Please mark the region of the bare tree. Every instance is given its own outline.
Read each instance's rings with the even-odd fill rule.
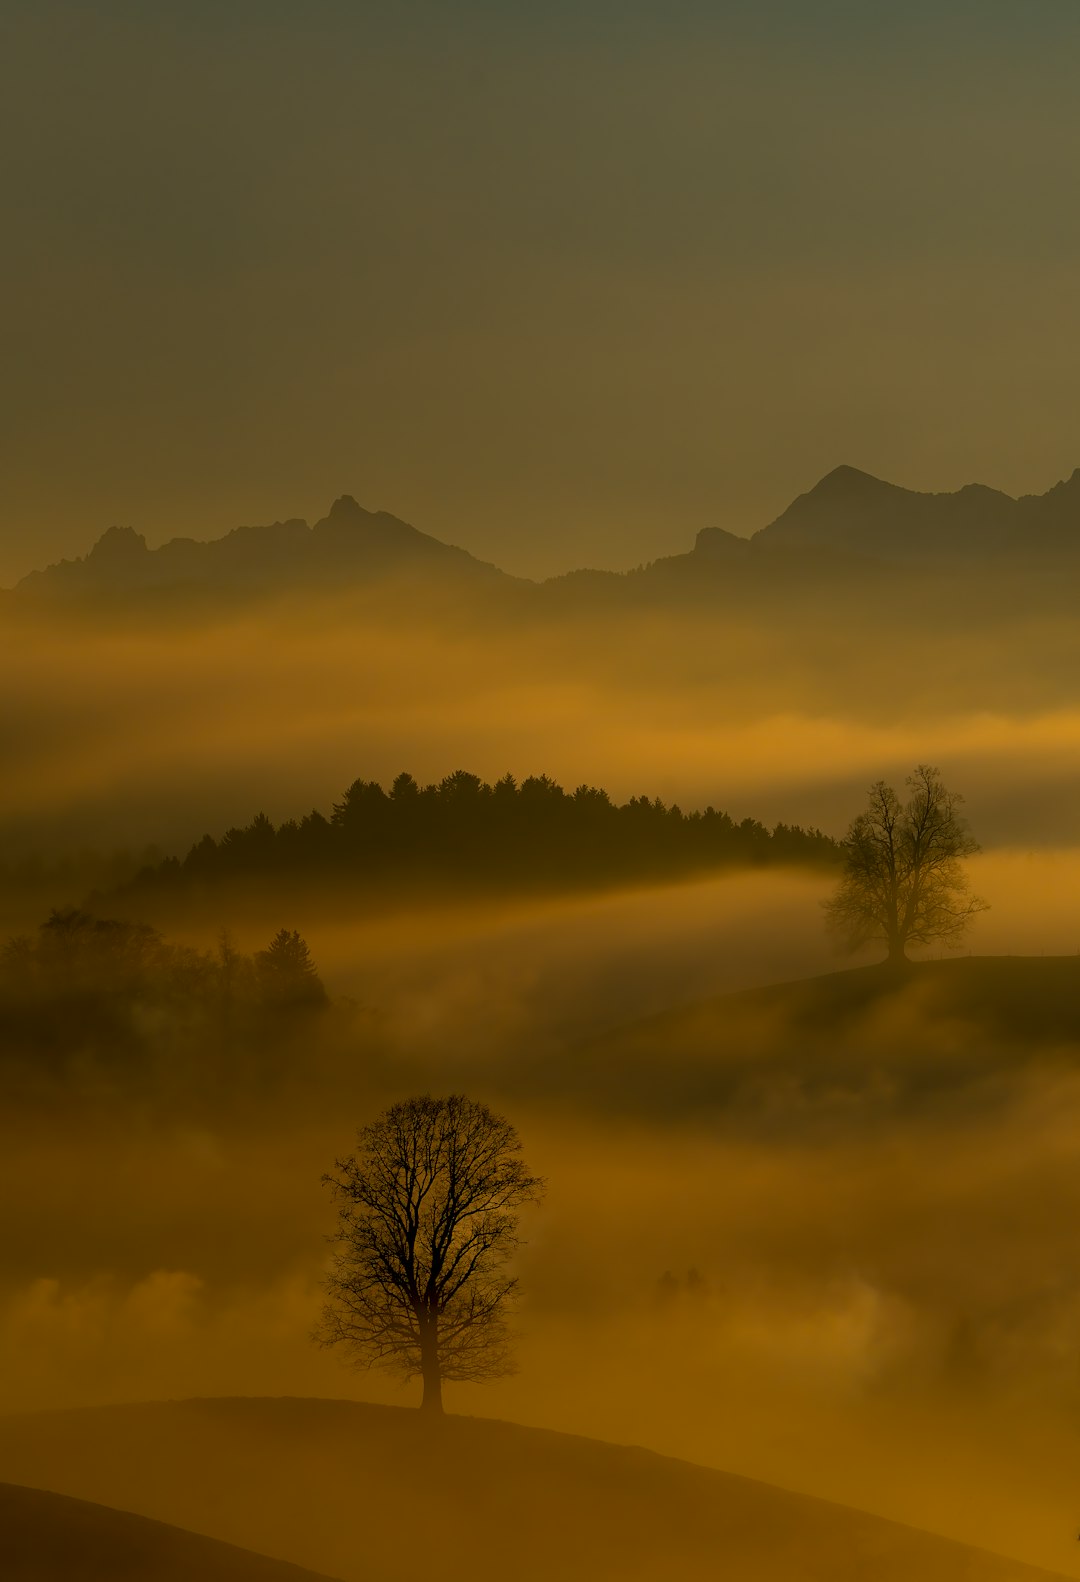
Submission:
[[[422,1409],[442,1413],[442,1381],[481,1381],[512,1372],[507,1317],[518,1283],[506,1270],[519,1241],[517,1229],[520,1208],[542,1198],[543,1182],[527,1173],[515,1127],[482,1104],[455,1094],[447,1098],[415,1097],[396,1104],[359,1132],[357,1152],[335,1161],[337,1174],[324,1176],[337,1202],[339,1219],[333,1264],[325,1283],[327,1300],[315,1338],[323,1345],[343,1344],[359,1364],[380,1366],[423,1382]]]
[[[878,939],[886,944],[890,962],[905,962],[907,946],[940,943],[956,949],[975,915],[988,908],[985,902],[972,894],[960,861],[980,850],[959,811],[964,798],[947,790],[937,769],[921,764],[907,780],[908,798],[903,803],[893,788],[880,781],[871,786],[868,808],[853,821],[843,842],[844,870],[837,893],[825,904],[828,926],[851,950]]]

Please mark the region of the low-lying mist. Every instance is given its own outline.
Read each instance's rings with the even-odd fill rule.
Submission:
[[[166,1097],[78,1059],[53,1082],[10,1082],[0,1174],[4,1245],[2,1405],[8,1409],[208,1394],[343,1394],[393,1403],[416,1395],[377,1374],[353,1374],[310,1343],[333,1209],[319,1178],[353,1142],[355,1126],[408,1092],[463,1090],[495,1105],[519,1127],[529,1164],[548,1179],[548,1201],[523,1224],[520,1373],[496,1385],[450,1387],[449,1408],[630,1441],[839,1499],[1068,1571],[1076,1421],[1080,1408],[1080,1268],[1074,1250],[1080,1191],[1074,1146],[1080,1123],[1080,963],[1012,962],[1012,969],[1049,973],[1024,991],[1059,1003],[1057,1020],[1019,1029],[1005,987],[1011,963],[937,962],[886,990],[856,972],[851,999],[820,1001],[754,987],[841,969],[820,926],[827,876],[773,871],[621,893],[362,916],[227,917],[239,948],[258,949],[280,925],[302,930],[332,998],[294,1029],[262,1072],[241,1065],[225,1092],[179,1070]],[[977,955],[1074,957],[1080,853],[994,852],[972,862],[972,883],[993,904],[971,939]]]
[[[494,1385],[449,1388],[449,1408],[642,1444],[856,1504],[1073,1573],[1080,1368],[1079,1172],[1080,1096],[1080,736],[1074,621],[968,608],[951,624],[948,609],[840,608],[818,591],[779,590],[765,614],[724,599],[664,613],[562,595],[555,615],[530,594],[515,608],[411,606],[400,596],[141,619],[9,609],[0,658],[21,689],[5,699],[0,861],[40,854],[44,869],[0,896],[0,930],[32,934],[50,907],[79,902],[109,862],[48,863],[81,847],[176,850],[264,811],[276,822],[331,805],[358,777],[535,774],[752,818],[844,831],[872,782],[933,762],[965,804],[985,853],[969,863],[973,889],[989,901],[964,955],[887,984],[867,972],[801,989],[764,988],[843,970],[821,926],[828,871],[767,869],[594,893],[420,898],[373,906],[363,895],[202,893],[196,904],[128,893],[117,910],[195,952],[264,950],[278,929],[300,931],[330,996],[295,1017],[190,1013],[174,984],[171,999],[58,1000],[45,1033],[24,1005],[0,1064],[6,1143],[0,1162],[0,1405],[8,1410],[201,1394],[345,1394],[394,1403],[416,1398],[379,1374],[353,1375],[310,1342],[333,1212],[319,1177],[384,1105],[409,1093],[467,1091],[511,1117],[549,1196],[522,1228],[519,1374]]]
[[[4,702],[4,736],[13,746],[0,794],[0,857],[151,843],[182,852],[204,833],[247,822],[260,808],[276,821],[330,805],[357,776],[388,782],[404,768],[426,782],[462,766],[485,777],[548,773],[571,789],[581,781],[604,786],[619,800],[644,793],[682,804],[842,831],[871,779],[902,777],[916,761],[936,763],[968,798],[977,834],[988,844],[1050,845],[1073,842],[1080,832],[1074,787],[1080,758],[1074,626],[1062,619],[996,616],[984,630],[921,625],[918,611],[837,610],[780,588],[769,611],[740,611],[736,600],[684,610],[526,605],[515,613],[463,604],[433,611],[400,594],[188,617],[90,619],[73,611],[8,610],[0,660],[21,687]]]

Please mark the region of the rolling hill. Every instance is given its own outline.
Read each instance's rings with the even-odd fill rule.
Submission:
[[[0,1476],[33,1480],[78,1497],[115,1503],[357,1582],[376,1577],[413,1582],[436,1573],[447,1582],[481,1582],[513,1576],[525,1582],[589,1582],[616,1577],[634,1582],[714,1582],[719,1575],[754,1582],[1034,1582],[1050,1573],[844,1507],[651,1453],[502,1422],[453,1417],[428,1425],[415,1411],[332,1400],[217,1399],[87,1409],[10,1417],[0,1421]]]
[[[310,1571],[277,1561],[153,1520],[43,1490],[0,1483],[0,1573],[6,1582],[330,1582]]]
[[[834,1114],[868,1127],[899,1113],[953,1102],[974,1091],[1000,1096],[1032,1066],[1080,1064],[1080,956],[1054,957],[962,957],[911,963],[901,972],[880,964],[718,996],[613,1028],[564,1056],[556,1071],[535,1073],[545,1091],[561,1086],[572,1104],[580,1094],[603,1095],[611,1108],[634,1112],[710,1115],[715,1126],[756,1126],[755,1117],[772,1124],[787,1112],[828,1127]]]

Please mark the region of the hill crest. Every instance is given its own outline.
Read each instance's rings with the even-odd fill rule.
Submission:
[[[108,1497],[129,1507],[360,1582],[385,1574],[410,1582],[427,1575],[435,1554],[442,1574],[495,1582],[510,1570],[524,1582],[545,1582],[554,1575],[576,1582],[616,1576],[636,1582],[676,1576],[689,1582],[731,1573],[748,1582],[909,1582],[1049,1582],[1054,1574],[847,1507],[640,1449],[487,1419],[454,1416],[431,1424],[412,1409],[324,1399],[223,1398],[50,1412],[0,1419],[0,1477],[19,1468],[81,1497]],[[219,1494],[224,1468],[231,1496],[226,1505]]]

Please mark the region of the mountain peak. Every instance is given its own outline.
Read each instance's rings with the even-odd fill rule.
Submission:
[[[1080,467],[1076,467],[1068,478],[1063,479],[1053,486],[1042,499],[1054,498],[1056,502],[1066,495],[1080,495]],[[1038,496],[1027,496],[1028,499],[1038,499]]]
[[[693,554],[698,557],[708,559],[725,559],[735,555],[743,554],[748,548],[749,540],[717,526],[702,528],[697,534]]]
[[[1020,553],[1037,543],[1075,548],[1080,510],[1080,469],[1045,495],[1021,500],[980,483],[969,483],[954,492],[922,493],[880,480],[849,465],[834,469],[809,492],[799,496],[778,518],[753,537],[759,548],[789,546],[804,550],[832,550],[889,563],[953,563],[970,565],[986,557]]]
[[[999,490],[978,482],[972,482],[962,486],[956,493],[956,497],[969,500],[977,498],[985,500],[994,499],[1007,499],[1011,498]]]
[[[367,514],[351,494],[343,494],[334,500],[327,517],[328,521],[337,521],[347,518],[354,518],[359,515]]]
[[[833,498],[893,490],[897,487],[853,466],[842,464],[825,475],[808,493],[809,497],[827,496]]]
[[[117,564],[130,561],[148,552],[147,544],[144,536],[129,526],[124,527],[113,525],[96,542],[87,558],[98,564],[106,563]]]

